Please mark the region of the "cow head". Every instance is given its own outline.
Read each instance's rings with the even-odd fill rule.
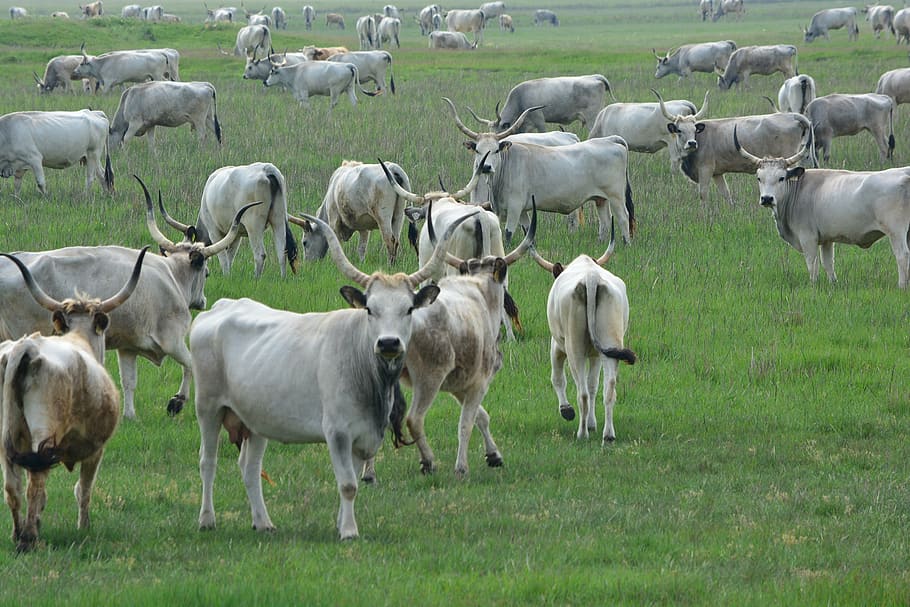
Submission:
[[[656,53],[656,50],[652,48],[652,52],[657,60],[657,65],[655,74],[655,78],[659,79],[669,74],[675,73],[675,71],[678,67],[679,61],[677,55],[680,49],[672,49],[667,51],[666,55],[662,57]]]
[[[44,94],[52,92],[53,87],[49,85],[43,80],[40,78],[36,72],[33,72],[33,75],[37,84],[37,89],[40,94]]]
[[[270,55],[268,56],[269,63],[269,72],[267,77],[263,81],[264,86],[269,87],[281,84],[283,79],[281,72],[281,69],[286,66],[287,61],[286,57],[279,60],[274,56]]]
[[[818,35],[815,30],[803,27],[802,29],[804,36],[804,40],[806,43],[810,43],[816,39]]]
[[[85,50],[85,43],[83,42],[80,49],[80,52],[83,58],[82,63],[73,70],[72,78],[76,79],[83,78],[96,78],[97,76],[96,71],[92,62],[92,57],[88,56]]]
[[[551,262],[542,257],[532,245],[530,252],[531,257],[537,262],[539,266],[552,274],[555,280],[564,271],[565,267],[561,262]],[[611,238],[608,247],[602,255],[594,260],[598,266],[604,267],[612,256],[615,250],[615,228],[613,220],[611,218]]]
[[[159,191],[159,205],[169,225],[183,231],[184,237],[181,242],[175,243],[163,235],[157,225],[151,197],[145,184],[137,175],[133,177],[139,182],[144,192],[146,207],[146,223],[151,236],[160,247],[163,255],[171,260],[171,270],[183,290],[189,309],[203,310],[207,306],[204,291],[205,280],[208,274],[207,259],[227,249],[240,234],[243,228],[241,221],[243,215],[248,208],[261,204],[261,201],[248,204],[239,209],[227,234],[219,241],[211,244],[197,240],[197,229],[193,226],[188,226],[175,221],[165,212]]]
[[[260,80],[264,82],[268,79],[272,69],[273,63],[279,65],[283,65],[283,62],[279,62],[277,56],[274,56],[270,53],[267,59],[258,59],[248,56],[246,60],[246,64],[243,75],[243,79],[251,79]]]
[[[749,161],[755,166],[759,187],[760,205],[771,208],[776,215],[778,206],[787,196],[790,186],[790,180],[801,178],[805,171],[803,167],[797,166],[806,153],[808,144],[804,145],[796,154],[788,158],[760,158],[752,154],[743,148],[738,138],[736,126],[734,127],[733,140],[735,147],[742,157]]]
[[[651,89],[657,98],[662,113],[667,120],[667,128],[671,136],[671,141],[668,148],[672,166],[675,170],[686,156],[695,152],[698,147],[696,135],[704,130],[705,124],[697,121],[706,113],[708,105],[708,92],[706,92],[702,107],[694,115],[688,116],[670,114],[661,96],[655,89]]]

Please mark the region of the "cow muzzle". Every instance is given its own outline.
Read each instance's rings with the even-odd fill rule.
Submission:
[[[400,339],[396,337],[380,337],[376,342],[374,350],[377,355],[388,361],[392,361],[400,357],[404,354],[405,350]]]
[[[694,140],[688,140],[685,144],[684,149],[688,151],[693,151],[697,149],[698,145],[697,141],[693,139]]]
[[[766,195],[762,195],[760,198],[760,204],[765,207],[773,207],[775,202],[773,196]]]

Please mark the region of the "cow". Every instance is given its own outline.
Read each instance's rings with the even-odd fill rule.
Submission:
[[[597,138],[566,146],[548,147],[503,140],[519,129],[522,122],[536,107],[528,108],[507,131],[480,133],[471,130],[463,124],[451,100],[443,98],[450,108],[457,128],[471,139],[464,146],[473,152],[475,171],[491,176],[490,201],[500,218],[505,220],[505,241],[508,245],[520,222],[527,228],[532,194],[536,197],[537,210],[570,214],[590,199],[595,200],[600,223],[599,236],[602,240],[606,235],[606,225],[611,215],[618,217],[624,242],[630,243],[635,225],[634,208],[628,174],[628,147],[621,137]]]
[[[147,246],[139,254],[128,282],[114,295],[103,300],[79,294],[61,301],[48,296],[23,263],[13,255],[1,254],[14,263],[34,301],[50,312],[58,335],[47,337],[35,333],[17,340],[0,343],[0,417],[2,424],[0,443],[0,467],[3,471],[6,500],[13,518],[13,538],[19,552],[30,551],[36,546],[42,515],[47,499],[45,484],[51,468],[61,462],[71,472],[78,463],[80,472],[74,491],[79,512],[78,529],[90,527],[89,509],[93,486],[107,441],[113,434],[119,422],[119,393],[104,365],[105,332],[110,322],[109,314],[129,299],[139,281]],[[26,499],[23,493],[23,470],[28,473],[26,518],[22,521],[21,508]]]
[[[82,13],[82,18],[85,19],[103,16],[103,0],[98,0],[83,6],[81,4],[79,7]]]
[[[754,150],[761,150],[767,154],[790,154],[801,148],[809,148],[809,161],[815,164],[815,157],[807,143],[812,141],[812,125],[804,115],[793,113],[779,113],[707,120],[697,120],[692,116],[683,116],[670,114],[659,94],[653,91],[657,97],[673,139],[668,148],[672,163],[679,163],[684,175],[698,185],[699,196],[703,205],[707,204],[712,178],[723,198],[733,205],[733,200],[724,175],[731,172],[742,173],[751,173],[754,165],[743,161],[742,157],[732,146],[732,133],[735,126]],[[701,111],[706,110],[707,98]]]
[[[910,8],[904,8],[896,12],[893,21],[894,28],[896,33],[897,42],[899,45],[902,41],[910,43]]]
[[[377,50],[373,51],[358,51],[335,54],[327,59],[330,61],[357,65],[360,84],[372,80],[376,85],[376,94],[382,94],[386,89],[386,71],[389,70],[390,84],[390,90],[394,95],[396,90],[392,68],[392,55],[386,51]]]
[[[348,53],[350,52],[348,48],[343,46],[329,47],[319,47],[308,45],[301,49],[298,50],[303,53],[306,58],[311,61],[322,61],[327,60],[333,56],[339,54]]]
[[[377,47],[381,47],[386,41],[390,46],[393,41],[397,48],[400,48],[399,36],[401,24],[400,19],[392,17],[386,17],[381,21],[377,27],[376,39]]]
[[[346,92],[353,107],[357,104],[355,85],[367,96],[373,96],[377,93],[366,91],[359,85],[359,72],[356,65],[349,63],[341,63],[320,61],[289,65],[273,62],[271,72],[263,84],[268,87],[278,85],[289,89],[294,97],[302,107],[309,108],[309,96],[319,95],[330,97],[330,112],[337,104],[341,94]]]
[[[426,6],[420,10],[417,17],[421,32],[421,35],[426,36],[439,29],[438,17],[441,15],[441,7],[437,4],[432,4]]]
[[[718,0],[715,12],[712,17],[712,21],[716,22],[722,17],[734,14],[736,15],[737,20],[741,19],[745,11],[743,0]]]
[[[278,55],[269,54],[266,58],[259,58],[255,59],[248,57],[242,78],[245,79],[265,81],[268,77],[272,68],[272,62],[281,63],[285,65],[294,65],[309,61],[308,57],[303,52],[288,52]]]
[[[344,17],[337,13],[326,13],[326,28],[333,26],[344,31],[345,25]]]
[[[261,484],[262,460],[269,438],[286,443],[327,443],[341,501],[336,527],[342,540],[359,537],[353,507],[363,462],[374,457],[381,444],[385,429],[391,425],[397,445],[403,439],[401,429],[402,410],[393,410],[394,395],[411,339],[414,312],[433,303],[440,291],[434,284],[413,291],[444,258],[446,242],[454,227],[444,235],[430,264],[411,274],[364,274],[349,261],[330,227],[316,217],[304,216],[317,229],[323,231],[329,242],[329,252],[342,274],[366,290],[343,286],[340,293],[354,309],[305,314],[273,309],[250,299],[220,299],[211,309],[198,315],[191,328],[190,339],[196,385],[196,413],[201,435],[200,470],[202,481],[202,502],[199,518],[199,529],[212,529],[216,525],[212,494],[216,465],[220,426],[228,427],[231,440],[241,445],[239,461],[252,513],[253,529],[267,532],[275,529],[263,501]],[[292,362],[286,354],[298,353]]]
[[[492,2],[485,2],[478,8],[483,12],[485,21],[488,22],[492,20],[497,19],[505,12],[506,8],[505,3],[501,1],[496,1]]]
[[[207,82],[183,82],[154,81],[129,87],[121,95],[120,102],[110,128],[108,146],[115,149],[126,145],[131,138],[147,135],[149,148],[155,150],[155,127],[176,127],[188,123],[197,133],[201,144],[205,141],[208,129],[213,132],[218,143],[222,144],[222,134],[217,115],[216,93],[214,85]]]
[[[133,4],[124,6],[121,11],[121,18],[126,19],[131,18],[142,19],[142,7],[137,4]]]
[[[895,11],[894,7],[889,5],[875,5],[871,6],[865,6],[861,11],[866,14],[866,19],[871,25],[876,38],[880,38],[881,32],[887,29],[893,36],[897,36],[893,23]]]
[[[370,15],[358,17],[355,28],[358,35],[360,50],[370,50],[379,46],[376,41],[376,25],[374,17]]]
[[[805,42],[810,43],[821,36],[830,41],[829,30],[846,28],[848,32],[848,40],[854,40],[858,39],[859,29],[856,23],[857,9],[852,7],[819,10],[812,17],[809,26],[803,29]]]
[[[900,104],[910,103],[910,68],[899,68],[885,72],[879,79],[874,92],[880,94],[887,95],[892,98],[895,107]]]
[[[164,10],[161,5],[155,5],[142,8],[142,19],[151,22],[159,22],[163,20]]]
[[[455,9],[447,12],[444,18],[447,30],[450,32],[460,32],[465,34],[472,33],[477,46],[481,45],[483,41],[483,34],[485,23],[485,15],[480,9]]]
[[[181,23],[181,18],[175,14],[169,13],[163,13],[161,19],[162,23]]]
[[[280,7],[277,6],[272,9],[271,13],[271,17],[273,25],[276,30],[287,30],[287,16],[285,11]]]
[[[86,54],[83,46],[81,50],[83,61],[73,72],[73,76],[80,78],[96,78],[103,94],[111,90],[114,86],[126,83],[139,83],[151,80],[167,80],[172,79],[168,54],[163,51],[149,50],[115,51],[92,57]]]
[[[548,25],[555,27],[559,26],[559,21],[557,16],[553,11],[545,9],[539,9],[534,12],[533,23],[535,26]]]
[[[255,264],[254,277],[259,278],[262,273],[266,257],[264,235],[266,228],[271,228],[281,276],[286,277],[286,264],[295,274],[297,269],[297,245],[287,220],[287,186],[283,174],[271,163],[256,162],[248,165],[222,167],[214,171],[207,179],[203,190],[199,214],[195,227],[198,239],[207,244],[222,239],[231,229],[234,217],[239,209],[252,202],[263,201],[269,203],[247,211],[242,220],[243,229],[250,242]],[[228,275],[240,244],[239,238],[217,255],[224,275]]]
[[[624,281],[604,267],[614,253],[615,241],[612,237],[610,243],[603,255],[595,259],[587,255],[581,255],[565,266],[547,261],[533,247],[530,254],[540,266],[554,275],[554,281],[547,298],[547,317],[550,333],[551,382],[558,399],[558,411],[568,421],[575,419],[575,412],[568,400],[566,392],[565,365],[567,359],[576,388],[579,413],[576,439],[587,439],[590,432],[596,432],[597,425],[594,402],[596,398],[602,373],[604,414],[602,445],[615,441],[616,436],[613,421],[619,361],[634,365],[638,358],[634,351],[624,346],[624,340],[629,324],[629,302]]]
[[[625,139],[630,151],[642,153],[655,153],[671,144],[674,134],[668,127],[667,121],[657,102],[649,103],[619,103],[609,104],[600,111],[589,134],[589,139],[617,135]],[[693,103],[686,100],[672,100],[665,103],[668,111],[675,116],[693,116],[696,121],[703,115],[707,106],[707,94],[700,113]],[[678,163],[670,166],[673,173],[679,170]]]
[[[246,21],[249,26],[263,26],[271,28],[273,24],[270,16],[268,15],[262,14],[261,10],[255,13],[252,13],[244,9]]]
[[[706,21],[708,17],[713,15],[713,0],[699,0],[699,13],[702,21]]]
[[[14,7],[9,8],[9,13],[11,20],[26,18],[28,14],[26,9],[22,7]]]
[[[652,47],[652,52],[657,59],[655,78],[659,79],[671,74],[677,74],[679,79],[686,78],[693,72],[716,73],[725,69],[733,52],[737,49],[736,43],[730,40],[711,42],[684,45],[674,50],[668,50],[662,58]]]
[[[428,35],[429,45],[429,49],[467,50],[474,50],[478,47],[476,42],[469,42],[466,35],[460,32],[437,31],[433,31]]]
[[[394,18],[401,20],[401,11],[394,5],[383,5],[383,17]]]
[[[802,74],[788,79],[784,83],[779,89],[778,98],[778,111],[783,112],[792,112],[805,114],[808,104],[817,97],[816,86],[814,79],[810,76]]]
[[[545,123],[555,123],[567,126],[576,120],[580,120],[583,126],[593,125],[598,113],[604,106],[604,94],[608,91],[615,102],[610,82],[601,74],[532,79],[520,83],[510,90],[501,113],[497,104],[496,120],[492,120],[476,118],[493,130],[500,132],[511,129],[515,132],[524,132],[532,130],[542,132],[546,130]],[[539,110],[529,114],[523,124],[518,130],[512,129],[518,116],[524,113],[526,109],[535,105]]]
[[[217,23],[221,22],[228,23],[233,23],[236,15],[237,9],[234,7],[223,7],[215,9],[209,9],[204,3],[207,15],[205,21],[207,23]]]
[[[164,80],[176,81],[180,81],[179,72],[180,53],[176,49],[170,48],[150,48],[148,49],[137,49],[131,52],[141,53],[160,54],[164,54],[166,58],[166,67],[164,75]]]
[[[727,90],[736,84],[744,88],[748,87],[748,79],[751,74],[769,75],[779,72],[783,73],[787,78],[797,75],[796,63],[797,49],[794,45],[773,45],[769,46],[748,46],[739,48],[732,53],[728,63],[722,74],[718,70],[718,87],[722,90]]]
[[[53,19],[70,19],[70,17],[68,13],[64,11],[55,11],[51,13],[52,20]]]
[[[889,96],[872,93],[860,94],[835,94],[818,97],[807,105],[805,114],[812,123],[816,153],[827,163],[830,159],[830,150],[832,139],[836,137],[856,135],[865,129],[870,133],[879,149],[881,162],[892,158],[895,141],[893,129],[893,117],[894,103]]]
[[[272,45],[271,36],[268,26],[262,25],[248,25],[239,29],[236,36],[235,46],[233,52],[234,56],[243,56],[255,58],[259,56],[265,56],[269,51]]]
[[[875,172],[859,172],[825,169],[806,169],[796,166],[802,156],[802,151],[790,157],[757,156],[740,143],[734,131],[734,144],[743,158],[753,166],[758,178],[761,205],[771,209],[779,235],[804,256],[811,281],[815,284],[818,276],[820,251],[822,265],[830,282],[837,282],[833,264],[835,243],[854,244],[866,249],[883,236],[888,236],[897,265],[899,289],[907,288],[910,277],[910,250],[906,239],[910,228],[910,169],[904,167]]]
[[[33,72],[40,95],[50,93],[56,88],[62,88],[64,92],[75,91],[70,85],[70,81],[81,81],[83,92],[92,93],[97,85],[97,80],[74,77],[73,73],[83,60],[82,55],[59,55],[48,61],[43,79]]]
[[[310,5],[304,5],[302,11],[303,19],[304,17],[305,28],[308,32],[312,29],[312,25],[314,21],[316,16],[316,12],[314,8]]]
[[[0,116],[0,177],[7,178],[13,175],[15,196],[19,196],[23,175],[28,170],[33,170],[39,191],[46,196],[47,188],[44,168],[62,169],[82,163],[86,168],[86,194],[90,191],[93,182],[97,177],[106,193],[113,194],[113,178],[107,144],[108,120],[103,111],[85,109],[78,111],[35,111],[15,112]]]
[[[513,34],[515,30],[513,24],[513,20],[511,16],[507,14],[501,14],[499,18],[500,31],[508,31]]]

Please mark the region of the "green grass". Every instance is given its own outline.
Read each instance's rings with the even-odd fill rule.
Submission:
[[[703,208],[691,183],[669,173],[666,154],[632,156],[630,170],[640,230],[632,246],[620,247],[609,268],[626,281],[632,306],[628,341],[640,363],[620,369],[613,446],[574,440],[575,424],[560,419],[551,387],[545,302],[551,279],[527,259],[511,267],[510,288],[521,309],[525,332],[516,343],[503,343],[504,364],[485,401],[506,466],[488,470],[474,435],[466,481],[453,478],[458,405],[441,395],[426,422],[439,469],[435,476],[420,476],[416,449],[383,447],[377,460],[378,485],[362,487],[355,506],[362,539],[340,544],[333,523],[339,500],[326,448],[270,444],[264,465],[277,485],[264,487],[276,533],[254,534],[233,447],[223,441],[215,490],[218,529],[199,533],[198,431],[192,407],[170,420],[163,408],[181,379],[177,364],[140,364],[136,422],[124,421],[109,444],[94,495],[92,530],[76,531],[72,487],[76,477],[58,469],[51,476],[39,550],[21,557],[0,541],[0,603],[132,604],[493,605],[697,604],[754,605],[838,604],[899,605],[910,603],[910,446],[910,373],[907,293],[898,290],[895,264],[886,241],[867,249],[837,246],[838,285],[810,285],[802,256],[781,241],[749,175],[728,176],[737,205],[729,208],[714,191]],[[651,100],[650,88],[699,103],[711,89],[709,117],[765,112],[782,78],[756,76],[749,91],[719,92],[711,75],[654,81],[652,53],[691,41],[733,39],[739,44],[797,43],[800,71],[815,76],[821,93],[871,91],[882,71],[907,65],[907,48],[873,38],[865,22],[857,44],[836,30],[831,41],[803,45],[799,29],[824,2],[751,3],[743,22],[701,23],[694,2],[554,2],[561,28],[532,28],[531,5],[511,6],[516,34],[487,30],[485,47],[473,53],[429,52],[412,21],[417,5],[407,6],[401,50],[394,50],[397,95],[340,103],[330,116],[324,97],[301,111],[286,93],[241,80],[242,61],[217,53],[233,44],[234,28],[204,29],[202,8],[191,1],[165,7],[185,20],[176,27],[125,22],[116,17],[59,23],[37,16],[19,24],[0,19],[0,54],[4,75],[0,110],[97,108],[112,116],[120,96],[36,95],[31,74],[55,54],[137,47],[168,46],[182,51],[181,76],[215,83],[226,145],[199,147],[188,129],[159,130],[156,156],[141,138],[113,156],[117,193],[84,195],[82,170],[48,171],[49,196],[41,198],[29,173],[18,201],[8,181],[0,183],[0,250],[36,250],[79,244],[149,245],[136,173],[162,194],[172,216],[193,222],[206,176],[222,165],[272,161],[287,176],[292,212],[316,210],[332,172],[345,158],[374,162],[377,156],[402,164],[417,191],[434,189],[439,175],[451,189],[468,182],[471,160],[440,96],[487,116],[515,83],[537,76],[604,73],[621,101]],[[262,280],[253,281],[251,256],[245,244],[229,278],[212,262],[207,298],[251,296],[275,307],[300,311],[338,309],[341,278],[329,261],[305,265],[299,275],[281,281],[271,250]],[[376,7],[340,0],[333,4],[350,22],[346,32],[326,31],[322,20],[305,33],[298,5],[288,6],[289,30],[275,34],[277,50],[313,44],[356,46],[353,19]],[[569,234],[561,217],[542,216],[538,242],[544,256],[565,261],[602,250],[590,211],[581,230]],[[852,169],[880,169],[870,136],[836,139],[831,162]],[[896,119],[895,166],[909,164],[905,109]],[[363,269],[388,268],[378,239],[374,234]],[[417,255],[407,250],[394,269],[414,269]],[[40,16],[60,7],[44,1],[27,8]]]

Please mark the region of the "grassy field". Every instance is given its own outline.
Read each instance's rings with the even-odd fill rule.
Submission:
[[[180,381],[179,366],[141,363],[136,421],[123,421],[107,450],[95,489],[92,530],[77,532],[72,476],[61,469],[52,473],[39,550],[17,557],[11,541],[0,542],[0,604],[89,604],[522,605],[679,604],[772,605],[905,605],[910,603],[910,347],[907,293],[900,291],[889,245],[836,248],[837,284],[810,284],[802,256],[780,240],[768,211],[760,207],[753,175],[728,176],[737,203],[730,208],[713,189],[710,204],[702,206],[691,183],[670,173],[666,154],[632,156],[630,169],[639,230],[632,246],[620,247],[609,268],[628,283],[632,322],[626,344],[638,353],[639,364],[619,370],[615,444],[575,441],[575,424],[561,420],[551,387],[545,302],[551,279],[528,259],[513,266],[509,286],[521,310],[525,331],[515,343],[503,343],[504,365],[484,402],[506,466],[489,470],[475,432],[467,480],[453,478],[458,405],[441,395],[426,422],[439,470],[422,477],[415,448],[383,447],[377,461],[378,484],[362,487],[355,506],[362,539],[341,544],[333,525],[339,498],[325,446],[270,445],[264,464],[275,484],[264,489],[276,533],[254,533],[233,447],[223,440],[215,489],[218,530],[199,533],[198,431],[192,406],[172,420],[164,408]],[[181,50],[181,78],[215,83],[225,144],[199,146],[189,129],[159,130],[157,155],[140,139],[112,155],[117,194],[83,193],[83,171],[48,171],[49,196],[41,197],[29,172],[17,200],[10,181],[0,182],[0,251],[37,250],[80,244],[150,245],[136,173],[161,193],[173,217],[193,222],[206,177],[219,166],[268,160],[287,176],[291,212],[315,211],[341,159],[396,161],[407,171],[416,191],[434,189],[438,175],[453,189],[468,181],[472,161],[440,98],[446,96],[487,116],[515,83],[532,77],[603,72],[620,101],[649,101],[654,86],[666,97],[700,101],[710,89],[709,118],[765,112],[783,78],[754,76],[751,90],[720,93],[710,75],[654,80],[652,47],[660,52],[687,42],[728,39],[745,44],[797,43],[800,71],[816,77],[820,93],[872,91],[881,72],[908,65],[907,47],[874,37],[864,21],[856,44],[836,30],[830,40],[804,45],[800,29],[825,2],[750,3],[743,21],[698,22],[695,2],[552,1],[560,28],[532,28],[533,5],[506,1],[517,25],[513,35],[490,28],[478,52],[430,52],[413,21],[418,5],[407,5],[401,50],[394,49],[397,94],[339,104],[331,114],[325,97],[301,111],[287,93],[242,80],[243,61],[217,52],[234,44],[235,27],[204,28],[201,2],[164,6],[184,19],[182,25],[151,25],[110,18],[62,23],[45,16],[66,6],[46,1],[26,6],[34,16],[18,24],[0,19],[1,111],[94,108],[113,116],[120,96],[36,95],[32,74],[57,54],[125,48],[167,46]],[[212,262],[207,298],[250,296],[275,307],[300,311],[338,309],[342,278],[329,261],[304,265],[298,275],[281,281],[272,251],[261,279],[254,282],[252,258],[245,244],[229,278]],[[337,0],[323,8],[312,32],[304,31],[299,4],[287,5],[289,29],[275,34],[275,49],[356,43],[353,20],[382,6]],[[561,216],[542,216],[538,245],[545,257],[564,260],[602,251],[591,212],[584,227],[570,234]],[[882,169],[869,135],[835,140],[831,163],[851,169]],[[905,108],[896,119],[895,167],[910,164]],[[346,32],[326,31],[321,15],[336,8],[349,22]],[[385,269],[385,255],[375,235],[363,269]],[[393,270],[414,270],[417,255],[407,250]],[[106,3],[107,12],[117,16],[123,4]]]

